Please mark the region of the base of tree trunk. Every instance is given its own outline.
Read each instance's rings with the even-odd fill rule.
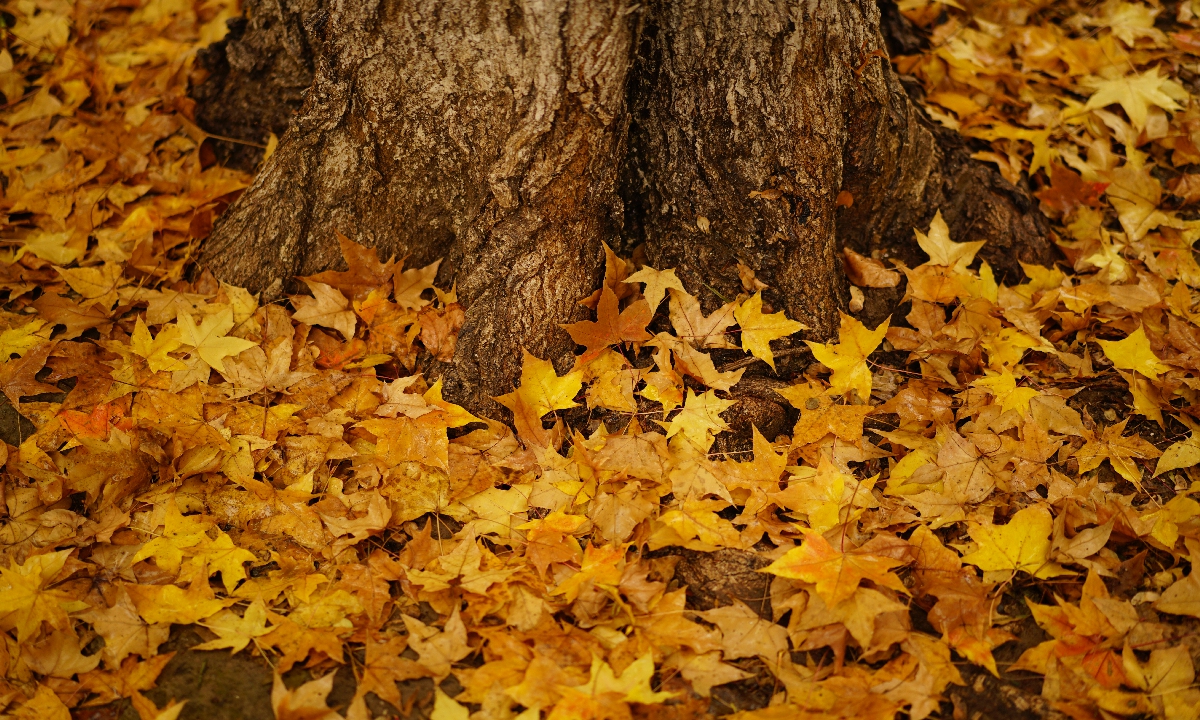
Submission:
[[[456,284],[467,314],[454,362],[445,372],[447,396],[476,410],[495,411],[491,398],[512,388],[523,348],[566,365],[575,347],[558,325],[581,317],[578,300],[597,287],[603,272],[602,241],[629,249],[641,244],[653,267],[673,268],[709,310],[742,290],[736,265],[745,264],[769,287],[763,298],[809,326],[810,339],[834,336],[848,290],[838,256],[841,246],[918,262],[911,235],[941,209],[955,240],[988,239],[981,256],[1010,279],[1021,275],[1018,260],[1043,264],[1053,257],[1045,222],[1028,195],[970,157],[959,137],[931,123],[905,92],[889,62],[875,0],[824,0],[820,3],[615,0],[541,3],[443,0],[435,5],[398,0],[340,5],[328,0],[247,0],[247,19],[205,57],[210,76],[197,87],[198,119],[209,132],[260,141],[269,132],[282,133],[280,145],[251,186],[218,222],[202,253],[202,264],[224,280],[278,297],[294,278],[340,264],[335,231],[421,266],[443,257],[439,281]],[[876,292],[875,307],[893,306],[898,295]]]

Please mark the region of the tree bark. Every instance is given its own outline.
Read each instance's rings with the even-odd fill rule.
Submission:
[[[923,227],[940,207],[957,240],[988,238],[984,256],[1003,273],[1020,275],[1016,259],[1037,262],[1050,258],[1045,223],[1026,194],[970,158],[957,138],[932,125],[905,92],[889,63],[875,0],[655,0],[639,5],[629,0],[387,0],[342,4],[326,0],[249,0],[248,17],[205,61],[211,76],[195,93],[210,132],[261,136],[297,103],[296,89],[310,71],[313,80],[275,152],[251,186],[217,223],[201,261],[223,279],[277,296],[291,278],[339,264],[335,231],[421,265],[445,256],[439,280],[456,283],[468,313],[446,384],[448,395],[474,409],[494,410],[490,397],[511,389],[523,348],[566,365],[574,347],[558,325],[581,316],[577,300],[595,288],[602,272],[601,240],[630,247],[642,243],[654,267],[676,267],[685,284],[710,307],[740,291],[737,262],[750,266],[769,287],[768,302],[811,326],[810,338],[832,337],[848,291],[838,258],[840,246],[905,256],[915,227]]]

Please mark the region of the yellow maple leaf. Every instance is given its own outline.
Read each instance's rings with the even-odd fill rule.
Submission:
[[[132,706],[137,713],[140,720],[177,720],[188,700],[178,701],[171,700],[164,708],[159,708],[155,703],[135,689],[130,696]]]
[[[1171,112],[1181,109],[1180,102],[1187,102],[1188,93],[1178,82],[1161,75],[1159,67],[1155,66],[1143,73],[1109,80],[1094,79],[1084,83],[1096,89],[1082,110],[1087,111],[1118,103],[1126,112],[1134,129],[1139,131],[1145,128],[1150,106],[1156,106]]]
[[[333,686],[335,672],[330,672],[324,676],[301,685],[293,690],[289,690],[278,673],[275,674],[271,697],[271,705],[276,720],[341,720],[342,716],[327,706],[327,698]]]
[[[195,515],[183,515],[178,508],[174,496],[168,498],[165,509],[162,532],[145,543],[132,558],[131,563],[152,558],[160,569],[171,574],[178,574],[185,549],[193,548],[208,539],[206,533],[213,523]]]
[[[178,326],[174,325],[165,326],[156,337],[152,337],[144,321],[139,317],[136,322],[134,331],[130,339],[130,348],[134,354],[146,359],[148,366],[152,372],[181,370],[187,368],[183,362],[168,355],[183,345]]]
[[[719,414],[735,404],[735,400],[722,400],[712,389],[700,395],[696,395],[689,387],[683,409],[676,413],[669,422],[659,422],[667,431],[668,438],[681,434],[686,439],[704,451],[709,449],[718,433],[729,429],[728,425]]]
[[[48,340],[54,326],[47,327],[47,322],[39,318],[34,318],[23,325],[5,330],[0,335],[0,361],[7,361],[14,355],[21,356],[30,349]]]
[[[117,299],[120,286],[124,284],[122,264],[116,263],[108,263],[99,267],[76,268],[66,269],[56,267],[55,269],[73,290],[83,297],[87,302],[82,303],[83,306],[97,304],[108,310]]]
[[[607,715],[612,702],[634,702],[642,704],[661,704],[677,694],[669,692],[655,692],[650,683],[655,670],[652,654],[646,653],[627,666],[619,677],[608,663],[593,657],[588,679],[584,684],[576,686],[557,686],[563,696],[548,715],[547,720],[589,720]]]
[[[814,530],[822,533],[840,524],[851,521],[861,515],[866,508],[878,506],[872,491],[878,476],[861,481],[850,475],[839,470],[825,455],[821,455],[817,468],[807,467],[790,468],[793,472],[788,482],[787,488],[770,496],[780,506],[807,516],[809,526]]]
[[[1162,453],[1152,444],[1144,440],[1136,434],[1129,436],[1122,436],[1128,419],[1104,428],[1099,435],[1089,435],[1085,444],[1074,454],[1079,463],[1079,472],[1084,473],[1097,468],[1106,458],[1117,473],[1140,488],[1143,473],[1134,460],[1159,458]]]
[[[1167,372],[1170,368],[1159,360],[1153,352],[1143,327],[1140,327],[1124,339],[1119,341],[1097,340],[1107,357],[1112,361],[1114,366],[1120,369],[1136,371],[1151,379],[1157,379],[1162,373]]]
[[[1046,508],[1040,505],[1023,509],[1014,514],[1006,525],[1000,526],[972,522],[968,524],[969,534],[978,545],[978,549],[961,558],[963,562],[975,565],[985,571],[1022,571],[1039,578],[1047,578],[1068,573],[1064,569],[1049,560],[1053,518]]]
[[[72,716],[70,711],[54,691],[45,685],[39,683],[33,696],[8,716],[18,720],[71,720]]]
[[[72,237],[72,232],[59,232],[55,233],[39,232],[27,237],[18,251],[15,259],[19,259],[24,253],[30,253],[42,259],[58,265],[67,265],[80,258],[83,253],[79,248],[66,246]]]
[[[67,611],[85,608],[86,604],[70,601],[62,592],[46,589],[46,585],[61,571],[73,549],[68,549],[29,557],[24,563],[18,564],[13,560],[8,568],[0,567],[0,628],[7,629],[17,628],[17,641],[22,643],[39,630],[43,621],[57,628],[69,627]]]
[[[125,585],[126,589],[140,616],[148,623],[194,624],[217,613],[233,601],[216,599],[205,581],[195,582],[186,589],[173,585]]]
[[[905,594],[909,593],[900,579],[889,571],[903,564],[889,557],[861,552],[846,553],[834,548],[820,533],[809,529],[802,529],[804,540],[803,544],[790,550],[761,571],[782,577],[796,579],[815,584],[815,592],[832,608],[855,593],[861,580],[865,579]]]
[[[406,309],[417,309],[429,303],[421,298],[421,294],[427,289],[434,288],[433,283],[436,277],[441,259],[421,268],[415,268],[401,271],[399,265],[394,272],[394,297],[397,304]]]
[[[208,315],[198,327],[189,313],[180,313],[177,322],[182,343],[193,348],[202,361],[217,372],[225,372],[223,358],[237,355],[250,347],[254,347],[255,343],[244,339],[225,335],[234,327],[234,318],[232,309],[227,307],[218,312]]]
[[[588,581],[600,587],[608,586],[615,589],[622,578],[626,546],[621,545],[595,546],[589,543],[584,550],[584,557],[579,571],[562,581],[552,592],[556,595],[564,595],[568,603],[576,600]]]
[[[866,359],[881,343],[888,330],[890,319],[884,321],[874,330],[868,330],[856,319],[842,312],[838,344],[806,341],[807,345],[811,348],[815,358],[833,371],[830,381],[830,393],[841,394],[854,390],[862,400],[869,400],[872,378]]]
[[[556,373],[552,363],[538,358],[524,350],[520,384],[514,392],[495,398],[501,404],[517,413],[516,404],[521,403],[532,411],[538,418],[552,411],[575,407],[574,398],[582,386],[583,373],[581,369],[575,369],[560,377]]]
[[[295,320],[313,325],[318,325],[336,330],[348,341],[354,338],[356,325],[356,317],[347,298],[338,290],[329,285],[316,281],[304,280],[314,297],[296,296],[292,299],[296,309],[293,316]]]
[[[435,697],[433,709],[429,720],[470,720],[470,711],[468,707],[461,704],[446,694],[439,688],[435,687]]]
[[[1002,373],[989,375],[971,382],[972,386],[981,388],[990,393],[1001,406],[1003,412],[1016,409],[1021,415],[1030,415],[1030,401],[1040,395],[1039,391],[1026,387],[1017,387],[1015,378],[1010,369],[1006,368]]]
[[[726,338],[725,332],[735,321],[733,314],[737,301],[727,303],[706,317],[698,299],[685,291],[672,289],[669,311],[670,319],[678,339],[698,348],[735,348]]]
[[[1192,467],[1200,463],[1200,439],[1194,432],[1187,439],[1174,443],[1164,451],[1157,464],[1154,474],[1155,478],[1164,472],[1177,469]]]
[[[965,271],[986,241],[979,241],[956,243],[950,240],[948,227],[939,210],[931,222],[928,236],[918,230],[914,230],[919,245],[930,257],[929,264],[948,267],[960,272]]]
[[[236,653],[248,646],[253,640],[272,631],[274,627],[266,627],[267,611],[262,601],[255,601],[246,610],[242,617],[225,608],[201,623],[201,624],[217,634],[218,638],[193,647],[197,650],[207,650],[230,649],[232,653]]]
[[[647,265],[635,273],[627,277],[624,281],[628,283],[638,282],[643,283],[643,295],[649,306],[651,313],[655,311],[669,289],[674,289],[682,293],[686,293],[684,286],[677,276],[674,269],[659,271]]]
[[[742,348],[775,368],[773,357],[769,342],[809,328],[802,323],[787,318],[785,313],[763,314],[761,293],[760,291],[739,306],[734,312],[734,316],[741,328],[741,342]]]

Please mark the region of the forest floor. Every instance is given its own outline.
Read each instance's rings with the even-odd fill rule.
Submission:
[[[745,292],[707,316],[671,271],[609,255],[604,286],[585,301],[597,317],[567,328],[581,348],[575,367],[561,377],[547,361],[526,355],[520,385],[503,398],[511,423],[476,417],[442,398],[440,382],[412,373],[423,354],[450,359],[464,315],[452,289],[433,287],[437,267],[409,268],[344,239],[346,267],[304,279],[311,292],[273,305],[189,268],[214,219],[253,178],[215,163],[211,137],[193,123],[193,60],[237,12],[232,0],[15,0],[0,6],[0,69],[4,260],[0,265],[0,463],[0,713],[29,720],[432,717],[439,720],[701,717],[776,718],[1200,717],[1195,665],[1200,656],[1200,434],[1200,269],[1191,246],[1200,235],[1200,23],[1191,4],[902,1],[921,46],[893,61],[936,121],[956,129],[1010,180],[1032,190],[1051,220],[1063,260],[1012,285],[974,257],[987,238],[950,238],[940,216],[915,236],[928,261],[915,267],[845,253],[854,299],[837,341],[774,357],[770,343],[804,330],[763,303],[752,268],[741,268]],[[905,303],[880,324],[855,317],[865,297],[905,286]]]

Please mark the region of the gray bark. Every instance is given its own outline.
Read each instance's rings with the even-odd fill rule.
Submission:
[[[875,0],[655,0],[639,6],[630,0],[383,0],[342,4],[327,0],[250,0],[247,23],[208,58],[213,77],[196,92],[215,132],[273,127],[310,67],[313,79],[276,152],[244,195],[218,221],[201,261],[223,279],[277,295],[291,278],[339,264],[335,230],[421,265],[445,256],[440,281],[457,283],[467,314],[454,362],[446,371],[448,395],[478,410],[495,410],[489,398],[509,390],[520,364],[520,347],[568,364],[573,346],[558,324],[580,318],[577,300],[597,287],[602,273],[601,239],[628,247],[642,243],[654,267],[676,267],[687,286],[709,306],[738,292],[737,261],[749,265],[770,288],[767,300],[810,326],[812,339],[833,336],[847,287],[836,256],[840,246],[895,253],[941,208],[957,240],[989,238],[987,257],[1004,272],[1020,274],[1014,258],[1044,262],[1049,256],[1044,223],[1024,192],[1012,187],[933,127],[905,93],[888,61]],[[854,205],[838,209],[834,201],[843,189],[854,195]]]

